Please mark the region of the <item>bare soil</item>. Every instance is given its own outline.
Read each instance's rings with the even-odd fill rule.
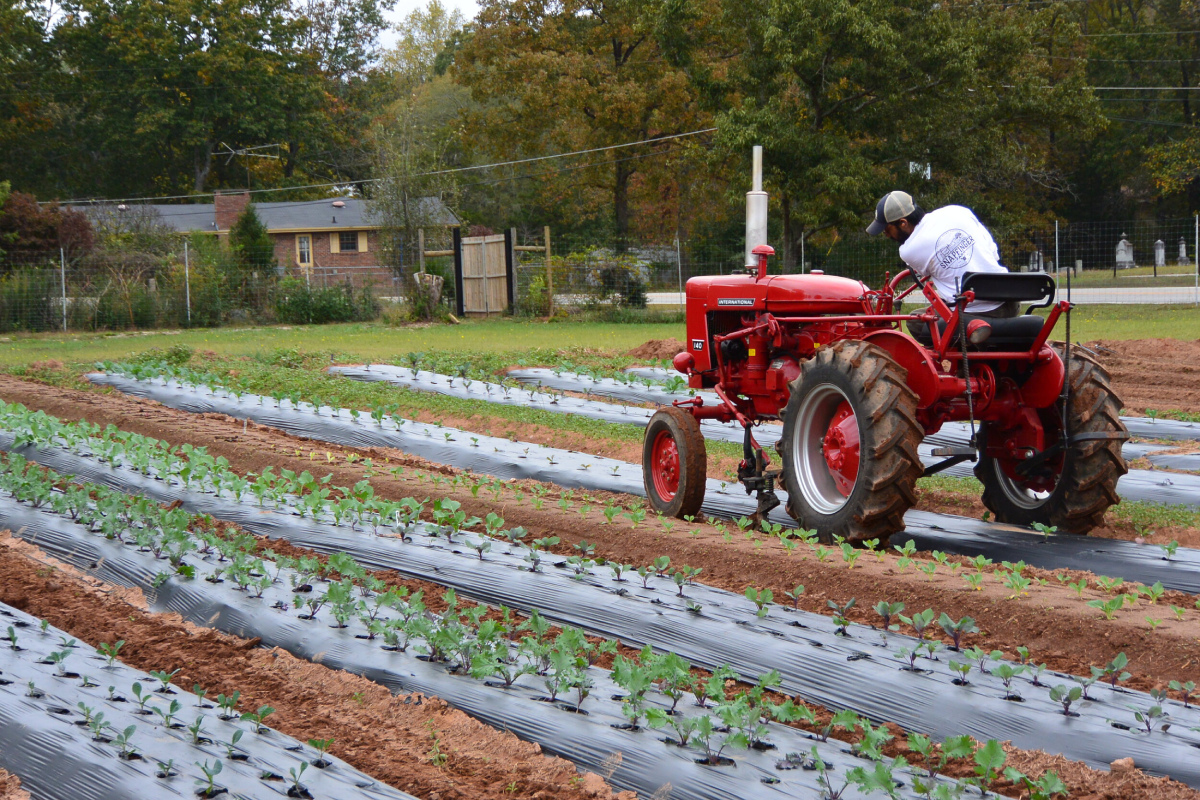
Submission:
[[[266,704],[275,708],[270,725],[303,741],[313,738],[334,738],[331,752],[364,772],[392,786],[430,800],[527,797],[590,800],[614,796],[604,780],[593,774],[581,777],[570,762],[543,755],[538,746],[485,725],[435,699],[418,695],[392,696],[386,688],[363,678],[298,659],[283,650],[259,648],[259,640],[245,640],[186,623],[178,615],[148,612],[140,592],[105,585],[51,559],[36,548],[5,533],[0,534],[0,600],[43,619],[94,646],[125,639],[120,660],[142,670],[181,670],[172,682],[186,692],[199,683],[213,696],[240,691],[242,711]],[[622,793],[621,800],[633,800],[633,793]],[[2,800],[23,796],[0,793]]]
[[[673,338],[651,340],[628,351],[625,355],[638,359],[649,361],[655,361],[665,359],[672,359],[677,354],[684,351],[686,347],[685,343]]]
[[[670,531],[651,519],[636,526],[623,517],[608,525],[600,509],[608,498],[629,507],[642,501],[627,496],[596,493],[585,515],[579,493],[569,493],[570,511],[556,505],[564,493],[551,485],[542,509],[534,508],[529,492],[533,482],[522,482],[526,496],[518,502],[508,489],[496,500],[486,488],[474,496],[468,487],[450,485],[442,477],[456,471],[380,447],[363,450],[313,442],[252,424],[243,431],[242,421],[216,414],[194,415],[130,396],[61,390],[0,376],[0,395],[70,421],[82,418],[182,444],[188,442],[229,460],[232,470],[257,473],[267,466],[332,473],[334,485],[350,486],[364,477],[363,465],[350,459],[372,458],[377,469],[370,482],[381,497],[450,497],[461,502],[465,513],[482,517],[493,510],[505,518],[508,526],[522,525],[535,537],[560,535],[559,552],[572,553],[572,546],[584,540],[596,545],[598,557],[639,565],[669,554],[673,563],[701,567],[704,583],[740,593],[750,586],[772,589],[778,601],[787,602],[785,592],[802,583],[806,588],[800,607],[827,614],[826,600],[858,599],[850,618],[867,625],[878,623],[871,606],[880,600],[904,602],[910,612],[926,608],[974,618],[983,632],[970,640],[1012,654],[1018,645],[1030,647],[1036,660],[1060,671],[1089,675],[1091,665],[1101,665],[1122,651],[1129,656],[1134,688],[1163,687],[1169,680],[1200,680],[1200,617],[1190,596],[1174,592],[1152,607],[1147,600],[1107,621],[1084,601],[1106,596],[1088,589],[1080,599],[1055,576],[1076,580],[1088,574],[1026,569],[1026,574],[1049,581],[1044,587],[1035,581],[1027,596],[1007,599],[1012,592],[990,576],[978,592],[968,588],[959,568],[941,567],[932,576],[899,567],[894,553],[882,559],[864,552],[850,569],[836,550],[823,562],[802,545],[789,557],[775,540],[748,539],[734,527],[676,521]],[[1183,621],[1176,621],[1166,603],[1187,608]],[[1146,616],[1165,621],[1151,632]],[[406,469],[400,476],[386,472],[398,464]]]
[[[30,795],[20,788],[20,782],[18,777],[0,769],[0,800],[30,800]]]
[[[1148,408],[1158,411],[1174,410],[1200,414],[1200,340],[1190,341],[1171,339],[1142,339],[1138,340],[1100,340],[1088,342],[1084,345],[1095,352],[1112,377],[1115,389],[1124,403],[1124,414],[1144,414]]]

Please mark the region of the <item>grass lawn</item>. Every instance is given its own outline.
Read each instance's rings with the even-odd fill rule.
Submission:
[[[119,333],[16,334],[0,337],[0,368],[53,359],[70,364],[87,364],[100,360],[120,360],[154,347],[164,349],[179,344],[224,356],[255,355],[282,348],[311,352],[336,352],[347,359],[377,362],[394,362],[409,352],[491,354],[526,352],[537,349],[590,349],[621,353],[651,339],[686,338],[682,323],[541,322],[528,320],[494,319],[466,321],[460,324],[397,328],[379,324],[340,324],[317,326],[275,326]],[[1154,338],[1200,339],[1200,310],[1190,305],[1157,306],[1135,305],[1085,305],[1075,308],[1072,323],[1072,340]],[[1065,334],[1061,322],[1055,339]]]
[[[1079,342],[1100,339],[1128,339],[1169,338],[1185,340],[1194,340],[1200,338],[1200,308],[1190,305],[1086,305],[1076,305],[1072,312],[1071,327],[1071,340]],[[1051,338],[1060,339],[1065,336],[1065,321],[1060,320]]]
[[[89,363],[99,360],[120,360],[154,347],[163,349],[182,344],[199,351],[210,350],[220,355],[249,355],[284,348],[311,352],[334,351],[359,360],[379,362],[395,360],[412,351],[452,351],[472,353],[532,350],[536,348],[590,348],[623,352],[651,339],[684,338],[684,326],[679,323],[634,323],[562,322],[548,323],[527,320],[495,319],[466,321],[460,324],[397,328],[379,324],[346,324],[200,329],[184,331],[149,331],[142,333],[79,333],[0,336],[0,366],[9,367],[53,358],[66,363]]]

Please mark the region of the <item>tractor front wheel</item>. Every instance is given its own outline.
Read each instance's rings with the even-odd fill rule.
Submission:
[[[1029,411],[1037,417],[1020,426],[1006,426],[1002,423],[985,423],[980,430],[980,448],[985,454],[975,468],[975,475],[984,485],[982,501],[999,522],[1027,526],[1041,524],[1064,533],[1085,534],[1102,523],[1106,510],[1120,501],[1115,487],[1119,478],[1129,470],[1120,449],[1128,433],[1119,416],[1121,404],[1112,387],[1108,372],[1082,350],[1073,346],[1070,369],[1070,399],[1067,419],[1071,434],[1087,437],[1026,475],[1018,470],[1019,461],[986,456],[989,439],[1025,441],[1041,427],[1040,449],[1051,449],[1061,440],[1062,399],[1049,408]]]
[[[915,484],[924,471],[917,449],[925,433],[916,418],[917,396],[905,383],[906,372],[881,347],[855,340],[842,340],[820,350],[801,366],[801,375],[790,386],[790,397],[783,413],[783,428],[778,447],[783,462],[781,479],[788,496],[787,512],[805,528],[815,529],[821,541],[830,543],[835,535],[853,543],[877,538],[882,545],[893,533],[903,529],[903,514],[916,503]]]
[[[643,467],[646,495],[653,510],[666,516],[681,518],[698,515],[704,499],[707,467],[705,440],[696,419],[687,410],[668,406],[655,413],[646,429],[643,446]]]

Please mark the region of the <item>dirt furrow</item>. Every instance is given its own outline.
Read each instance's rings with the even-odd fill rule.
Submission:
[[[275,707],[271,725],[301,740],[334,738],[331,752],[366,773],[397,788],[433,800],[524,797],[588,799],[613,795],[599,775],[580,776],[568,761],[543,756],[539,747],[483,725],[435,698],[391,695],[387,689],[366,679],[297,659],[283,650],[259,648],[257,640],[245,640],[185,623],[177,615],[148,612],[140,592],[106,586],[46,557],[33,547],[4,533],[0,535],[0,601],[47,620],[93,646],[124,640],[120,660],[141,670],[181,670],[173,682],[185,692],[198,683],[213,696],[241,691],[241,711],[265,704]]]

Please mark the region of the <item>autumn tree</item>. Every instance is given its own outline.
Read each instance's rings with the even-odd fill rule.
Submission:
[[[645,14],[646,4],[629,0],[485,0],[467,38],[455,55],[452,74],[470,89],[481,108],[468,119],[467,137],[483,155],[506,158],[600,148],[663,137],[704,127],[707,117],[695,104],[695,94],[683,71],[664,60]],[[653,166],[649,156],[672,145],[666,143],[591,155],[587,160],[604,164],[597,169],[574,169],[578,165],[559,164],[570,169],[546,176],[541,183],[550,205],[569,198],[584,214],[598,207],[611,209],[611,229],[621,241],[630,232],[630,193],[635,177]]]
[[[1040,171],[1052,171],[1047,144],[1050,129],[1084,128],[1096,122],[1096,110],[1079,68],[1060,73],[1052,83],[1046,59],[1036,57],[1039,16],[1019,8],[941,0],[715,0],[706,6],[670,1],[660,9],[659,35],[667,55],[684,69],[717,115],[719,147],[733,158],[746,159],[753,144],[764,145],[766,179],[782,215],[785,268],[794,265],[799,236],[821,230],[860,226],[879,195],[891,188],[907,188],[930,204],[940,198],[978,199],[984,191],[1006,187],[1019,176],[1029,188]],[[698,36],[693,23],[704,12],[713,22]],[[933,183],[921,180],[928,168]]]

